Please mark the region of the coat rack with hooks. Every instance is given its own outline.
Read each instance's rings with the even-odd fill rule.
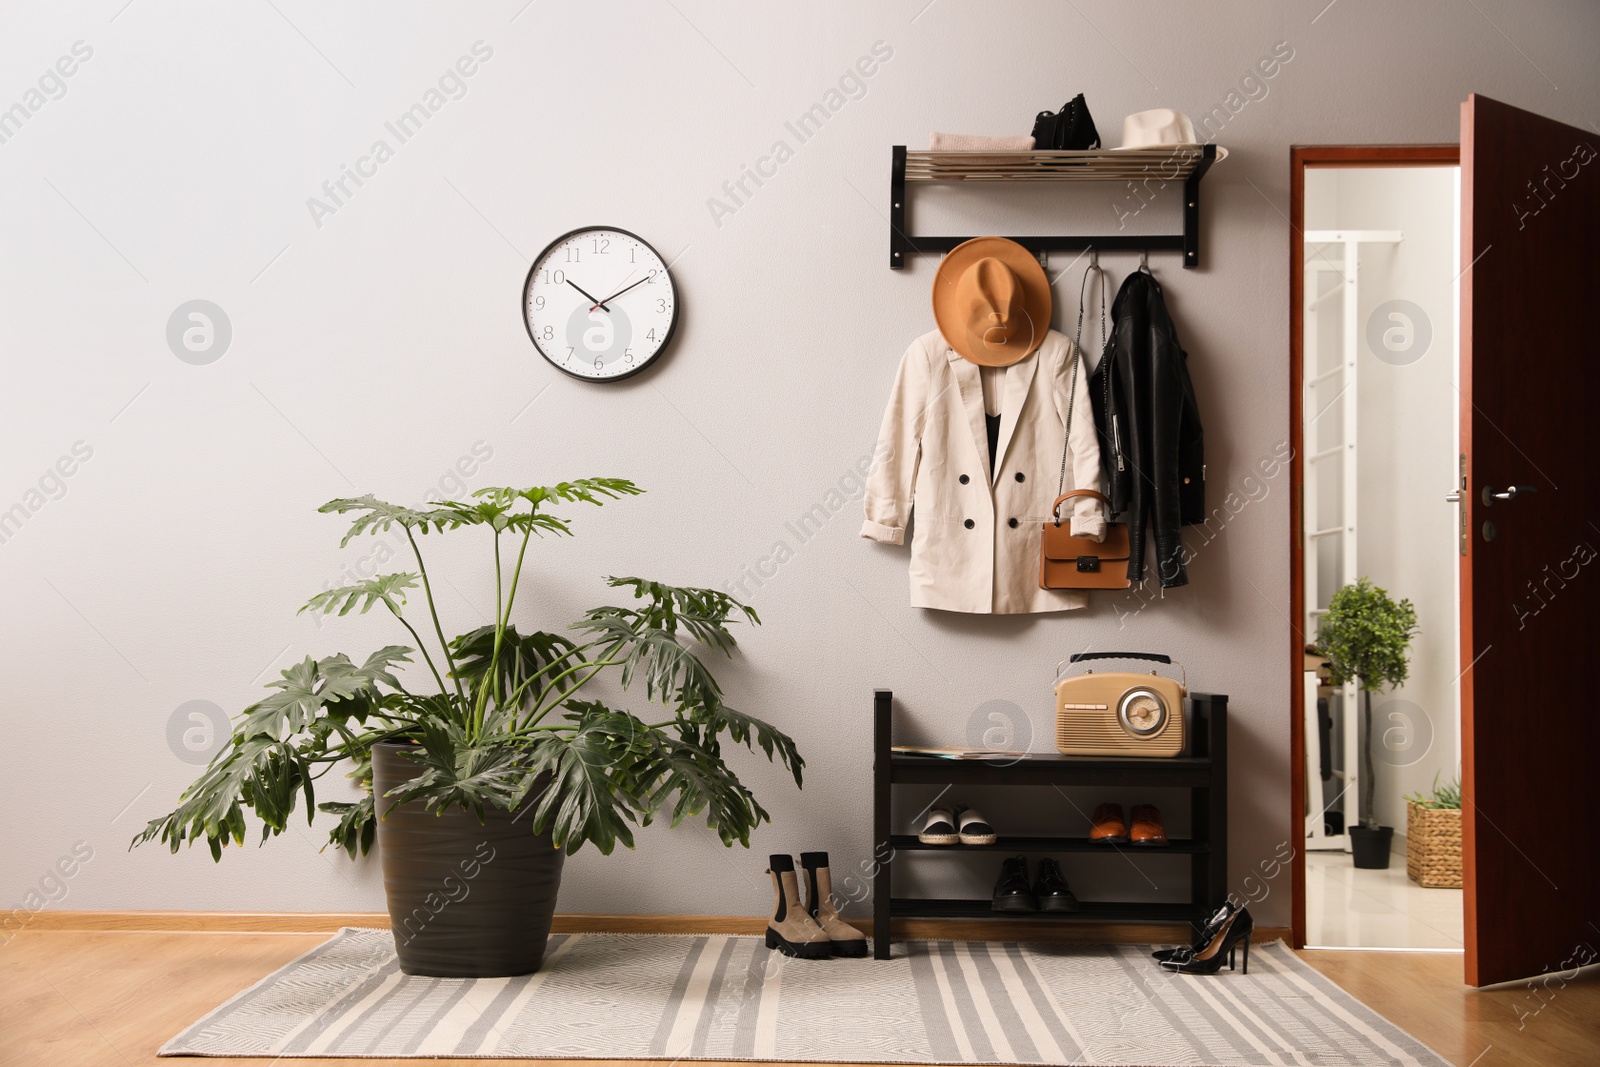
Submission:
[[[947,252],[971,237],[959,236],[912,236],[907,229],[907,185],[928,182],[1092,181],[1099,182],[1156,181],[1181,184],[1183,192],[1183,227],[1180,233],[1139,234],[1022,236],[1009,238],[1038,255],[1052,251],[1142,251],[1141,267],[1148,269],[1148,252],[1179,251],[1186,270],[1199,266],[1199,229],[1200,181],[1218,156],[1215,144],[1118,150],[989,152],[908,151],[905,145],[893,146],[890,202],[890,269],[904,269],[909,255]]]

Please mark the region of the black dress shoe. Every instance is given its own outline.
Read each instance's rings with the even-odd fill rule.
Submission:
[[[1018,855],[1004,861],[994,890],[991,907],[993,912],[1012,913],[1033,913],[1038,911],[1038,902],[1030,885],[1026,857]]]
[[[1047,858],[1039,862],[1033,889],[1039,911],[1047,913],[1072,913],[1080,910],[1080,905],[1055,860]]]

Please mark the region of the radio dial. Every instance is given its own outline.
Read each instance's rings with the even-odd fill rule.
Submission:
[[[1150,689],[1136,688],[1125,694],[1119,706],[1118,716],[1125,729],[1136,736],[1145,737],[1158,731],[1166,724],[1167,708],[1159,695]]]

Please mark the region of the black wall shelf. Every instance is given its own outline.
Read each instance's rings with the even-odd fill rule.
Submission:
[[[874,841],[879,842],[874,880],[873,937],[876,959],[891,958],[891,925],[894,918],[974,920],[991,919],[1114,924],[1186,925],[1197,930],[1227,896],[1227,770],[1226,695],[1191,693],[1189,699],[1191,755],[1173,758],[1068,757],[1053,753],[1031,754],[1024,758],[989,761],[944,760],[893,753],[893,691],[874,691]],[[893,787],[900,784],[1006,786],[1019,785],[1181,787],[1191,790],[1191,839],[1175,840],[1165,847],[1111,846],[1092,844],[1084,837],[1010,835],[989,846],[931,846],[920,843],[914,834],[894,834]],[[1135,860],[1142,856],[1189,856],[1190,892],[1187,902],[1084,901],[1076,914],[994,913],[989,900],[894,897],[894,870],[911,856],[937,852],[948,854],[1009,852],[1115,854]]]
[[[1215,144],[1126,150],[990,152],[909,151],[904,145],[893,146],[890,200],[890,269],[904,269],[909,255],[947,252],[971,237],[955,236],[913,236],[907,228],[908,185],[930,182],[1136,182],[1156,190],[1167,184],[1181,183],[1183,191],[1183,231],[1173,234],[1133,235],[1128,234],[1019,236],[1009,238],[1036,254],[1052,251],[1173,251],[1181,253],[1184,268],[1199,267],[1200,182],[1218,156]]]

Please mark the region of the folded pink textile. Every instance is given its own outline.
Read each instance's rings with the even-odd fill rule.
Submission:
[[[992,136],[933,132],[930,137],[930,150],[937,151],[1030,151],[1035,148],[1033,136]]]

